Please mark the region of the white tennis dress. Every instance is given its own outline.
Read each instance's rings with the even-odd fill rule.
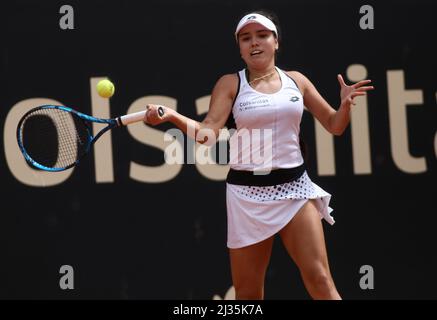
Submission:
[[[246,78],[245,69],[239,72],[240,83],[239,91],[234,103],[232,111],[237,130],[230,139],[230,163],[231,169],[241,171],[266,171],[299,167],[304,162],[299,145],[300,124],[303,112],[303,97],[295,82],[280,69],[276,68],[280,76],[282,84],[281,88],[277,93],[267,94],[258,92],[249,85]],[[314,199],[321,218],[334,225],[334,220],[329,213],[333,210],[329,207],[331,195],[312,182],[305,171],[299,178],[293,181],[271,186],[256,186],[232,184],[228,182],[226,196],[227,200],[228,238],[227,247],[232,248],[241,248],[264,240],[280,231],[309,199]]]

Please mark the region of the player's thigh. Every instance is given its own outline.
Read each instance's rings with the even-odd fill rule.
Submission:
[[[259,285],[263,283],[266,270],[270,259],[274,237],[270,237],[270,238],[255,244],[241,248],[235,249],[229,249],[231,266],[232,278],[235,286],[242,285],[240,286],[253,285]]]
[[[281,239],[288,252],[298,266],[302,273],[318,273],[329,270],[327,253],[321,217],[313,200],[309,200],[299,211],[293,218],[280,232]]]

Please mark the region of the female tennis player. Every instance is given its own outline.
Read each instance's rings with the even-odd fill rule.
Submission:
[[[236,73],[222,76],[215,85],[211,97],[209,110],[202,123],[192,120],[169,108],[164,107],[165,114],[161,117],[157,111],[159,106],[150,104],[144,120],[147,124],[156,125],[163,122],[171,122],[200,143],[205,143],[204,135],[198,135],[203,130],[212,130],[216,136],[232,116],[237,130],[231,138],[230,149],[230,170],[227,177],[226,192],[228,223],[228,245],[230,256],[232,277],[237,299],[263,299],[265,276],[271,254],[274,235],[278,234],[290,256],[298,266],[307,291],[313,299],[341,299],[330,272],[321,219],[334,224],[329,205],[331,195],[312,182],[307,174],[299,142],[299,129],[305,105],[308,110],[331,134],[341,135],[350,122],[350,112],[355,97],[364,95],[374,87],[368,85],[372,80],[364,80],[352,85],[346,85],[341,75],[337,75],[340,86],[341,103],[337,110],[329,105],[306,76],[296,71],[285,71],[278,68],[275,63],[276,52],[280,44],[280,34],[276,16],[262,10],[245,15],[238,23],[234,35],[247,68]],[[238,142],[244,133],[249,133],[250,143]],[[268,161],[254,161],[262,153],[269,154]]]

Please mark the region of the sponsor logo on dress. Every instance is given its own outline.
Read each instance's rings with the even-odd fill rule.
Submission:
[[[266,98],[261,98],[251,101],[244,101],[239,103],[239,111],[244,111],[261,107],[266,107],[271,106],[271,104],[270,99]]]

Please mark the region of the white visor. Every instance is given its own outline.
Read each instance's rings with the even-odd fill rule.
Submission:
[[[275,25],[271,20],[264,16],[260,14],[254,13],[250,13],[252,14],[248,14],[241,19],[237,26],[235,33],[235,37],[238,43],[238,34],[242,28],[249,24],[253,23],[257,23],[265,27],[266,29],[274,32],[277,37],[277,29]]]

